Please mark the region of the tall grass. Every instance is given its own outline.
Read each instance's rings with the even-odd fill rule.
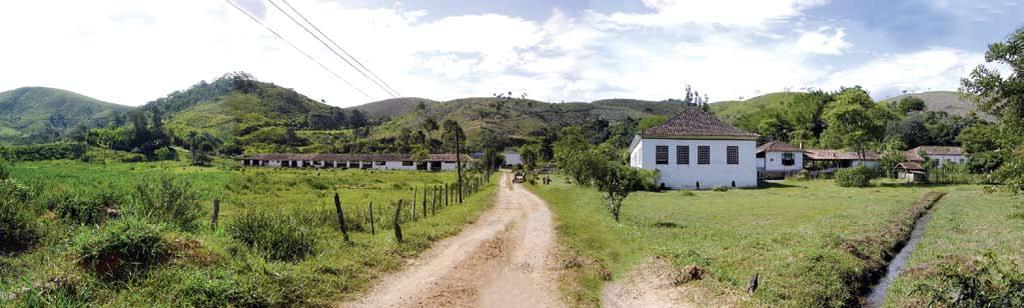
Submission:
[[[272,215],[261,212],[245,214],[228,227],[228,232],[234,240],[238,241],[254,249],[268,259],[280,261],[295,261],[304,259],[314,253],[317,241],[316,235],[306,221],[298,219],[294,216],[284,216]]]
[[[105,277],[123,278],[131,275],[135,272],[144,270],[160,262],[165,256],[167,248],[163,233],[166,228],[161,224],[152,224],[135,216],[116,220],[100,228],[80,234],[75,241],[75,248],[79,265]]]

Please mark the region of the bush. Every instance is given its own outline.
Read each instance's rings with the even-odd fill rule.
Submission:
[[[152,224],[138,218],[130,217],[123,219],[118,219],[97,230],[82,234],[77,238],[76,247],[79,265],[89,269],[98,274],[105,276],[121,277],[143,270],[160,262],[165,255],[166,243],[163,236],[164,225]]]
[[[103,204],[85,198],[75,193],[64,192],[52,197],[48,202],[48,207],[53,210],[57,217],[62,221],[68,224],[89,225],[99,224],[105,221],[106,215]]]
[[[249,213],[244,215],[228,227],[228,232],[232,238],[254,249],[268,259],[282,261],[291,261],[300,260],[312,254],[316,245],[316,238],[314,233],[307,223],[293,216],[281,217],[272,216],[264,213]]]
[[[20,184],[13,179],[8,178],[6,179],[0,179],[0,198],[14,200],[22,202],[27,202],[32,198],[32,194],[28,187]]]
[[[87,149],[87,145],[83,143],[55,143],[48,144],[21,146],[15,146],[10,149],[10,155],[12,160],[23,161],[38,161],[49,160],[72,159],[76,160],[82,158],[85,154]]]
[[[863,166],[859,166],[857,167],[840,169],[835,172],[836,183],[843,187],[866,187],[870,185],[870,181],[875,172],[875,171],[870,168]]]
[[[27,208],[26,203],[16,199],[0,196],[0,229],[0,256],[4,255],[8,253],[20,251],[29,247],[36,242],[38,234],[34,220],[34,216]]]
[[[130,213],[160,221],[165,221],[182,230],[191,230],[197,227],[196,220],[204,215],[203,210],[199,203],[200,199],[200,194],[187,179],[180,179],[167,175],[143,181],[137,184],[133,196],[133,201]]]
[[[178,153],[175,149],[168,147],[157,149],[154,154],[157,160],[166,161],[174,161],[178,160]]]
[[[929,306],[948,307],[1020,307],[1024,302],[1024,273],[1011,262],[1000,262],[991,254],[987,254],[978,266],[959,266],[946,264],[942,266],[935,283],[930,284],[918,283],[913,293],[923,295],[929,298]]]

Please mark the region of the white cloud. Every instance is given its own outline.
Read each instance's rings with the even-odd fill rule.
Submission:
[[[646,26],[671,27],[689,24],[698,24],[749,27],[760,27],[767,23],[786,19],[798,16],[805,9],[825,4],[828,0],[761,0],[755,1],[735,0],[702,1],[684,0],[643,0],[644,5],[655,11],[651,13],[614,13],[607,18],[612,23],[625,26]]]
[[[833,29],[827,28],[823,28],[816,31],[803,32],[796,43],[797,48],[802,51],[815,54],[832,55],[838,55],[842,54],[844,50],[852,46],[852,44],[844,40],[845,33],[843,28],[834,29],[833,33],[829,35],[828,31]]]
[[[870,91],[877,98],[894,94],[906,90],[913,92],[935,90],[952,90],[957,89],[960,77],[967,76],[972,69],[985,60],[982,53],[974,53],[952,48],[932,48],[922,51],[905,54],[882,56],[857,67],[836,72],[827,77],[822,84],[832,88],[847,86],[859,85]]]
[[[615,97],[658,99],[678,97],[684,84],[691,84],[717,101],[792,88],[850,85],[859,84],[877,88],[891,85],[954,88],[964,66],[979,55],[948,49],[935,49],[913,54],[887,56],[855,68],[839,71],[811,63],[818,54],[839,55],[851,47],[841,26],[802,32],[775,31],[767,24],[797,18],[808,8],[825,3],[821,0],[692,2],[653,0],[644,1],[655,13],[603,15],[589,12],[573,17],[556,10],[542,22],[510,16],[487,14],[424,18],[434,12],[402,9],[400,5],[376,9],[344,7],[336,1],[289,0],[323,30],[404,95],[442,100],[510,91],[547,101],[583,101]],[[334,105],[352,106],[388,97],[273,8],[266,7],[261,19],[373,97],[367,98],[343,84],[222,1],[186,0],[172,2],[96,0],[67,2],[54,11],[54,4],[29,1],[10,2],[0,13],[0,28],[21,31],[1,31],[0,39],[17,48],[0,48],[0,90],[33,85],[64,88],[117,103],[138,105],[226,72],[242,70]],[[263,2],[251,0],[246,7]],[[695,27],[677,27],[686,24],[702,25]]]

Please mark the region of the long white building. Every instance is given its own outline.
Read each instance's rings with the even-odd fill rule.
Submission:
[[[672,189],[710,189],[721,186],[726,187],[748,188],[757,187],[758,183],[755,153],[758,135],[744,131],[728,124],[697,108],[687,108],[678,115],[659,126],[650,128],[635,137],[630,147],[630,167],[659,171],[659,184]]]
[[[447,171],[457,169],[457,160],[455,154],[430,154],[427,159],[420,161],[415,160],[411,154],[255,154],[251,155],[244,155],[237,158],[242,167],[305,168],[369,169],[388,170],[414,170]],[[464,167],[476,161],[468,155],[462,154],[461,161]]]

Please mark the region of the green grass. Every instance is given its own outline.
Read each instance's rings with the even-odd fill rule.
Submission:
[[[832,181],[787,182],[769,188],[753,190],[707,191],[674,191],[659,193],[640,192],[632,194],[624,205],[621,224],[613,221],[599,192],[569,184],[561,177],[549,186],[532,186],[533,190],[548,201],[556,215],[561,244],[584,261],[565,282],[564,290],[575,303],[586,306],[596,305],[605,272],[619,279],[635,266],[654,256],[667,258],[678,268],[691,264],[699,266],[708,272],[704,279],[691,284],[710,302],[727,302],[747,306],[839,306],[855,299],[857,291],[849,288],[869,267],[868,262],[855,256],[844,247],[859,244],[864,251],[881,251],[897,239],[863,240],[879,238],[894,221],[902,221],[914,202],[931,190],[949,191],[963,189],[959,187],[908,187],[884,185],[866,188],[840,188]],[[760,274],[760,286],[753,298],[745,294],[748,279],[756,273]]]
[[[911,293],[919,283],[930,284],[935,279],[942,264],[979,261],[985,253],[992,252],[1000,260],[1014,262],[1019,266],[1024,267],[1024,254],[1021,250],[1024,245],[1024,205],[1019,196],[1014,196],[1008,193],[984,193],[979,190],[955,191],[947,195],[936,205],[934,215],[925,230],[924,238],[919,243],[900,277],[895,280],[885,301],[887,306],[902,307],[916,303],[921,304],[923,299]]]
[[[137,183],[166,173],[189,179],[200,190],[204,215],[200,222],[203,227],[195,231],[169,231],[164,238],[172,254],[168,260],[124,281],[107,281],[75,265],[74,239],[94,226],[73,226],[62,224],[48,213],[37,218],[45,226],[39,244],[23,254],[0,257],[0,293],[54,281],[72,281],[69,292],[50,292],[50,303],[83,301],[102,306],[216,306],[231,305],[321,306],[355,297],[380,275],[401,268],[405,259],[416,255],[429,247],[432,242],[456,233],[492,204],[493,185],[467,198],[464,204],[440,208],[435,215],[422,218],[422,208],[417,209],[417,220],[412,221],[408,206],[402,212],[404,243],[396,243],[390,225],[394,210],[393,201],[412,198],[412,187],[454,182],[456,177],[451,171],[439,173],[361,170],[327,171],[255,169],[236,170],[230,162],[217,162],[218,167],[192,167],[180,162],[90,164],[71,161],[17,163],[13,169],[13,177],[44,195],[59,190],[88,191],[109,190],[127,192]],[[231,239],[228,229],[238,218],[250,212],[293,217],[312,230],[317,240],[313,253],[299,261],[275,261],[264,258],[259,252]],[[339,192],[350,230],[351,243],[345,243],[339,231],[332,198],[334,192]],[[222,199],[218,230],[210,231],[207,220],[214,199]],[[375,235],[370,235],[366,210],[371,200],[378,211]]]

